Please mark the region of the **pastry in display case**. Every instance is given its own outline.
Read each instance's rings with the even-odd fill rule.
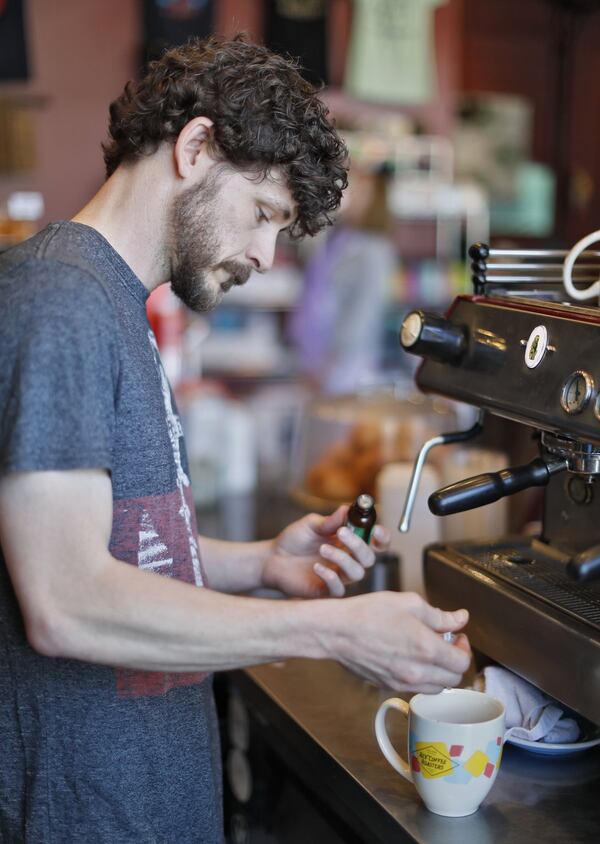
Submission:
[[[452,427],[455,422],[455,414],[449,402],[432,399],[416,393],[399,396],[391,390],[371,393],[321,397],[314,400],[306,409],[299,428],[293,456],[291,493],[295,500],[310,509],[330,510],[333,505],[351,500],[364,493],[374,496],[376,491],[376,477],[384,465],[397,461],[412,461],[422,440]]]

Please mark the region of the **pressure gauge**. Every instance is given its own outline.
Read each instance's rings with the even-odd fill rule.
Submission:
[[[592,395],[594,388],[594,382],[591,376],[585,371],[574,371],[566,380],[563,386],[560,400],[563,410],[569,414],[574,415],[582,412],[588,404]]]

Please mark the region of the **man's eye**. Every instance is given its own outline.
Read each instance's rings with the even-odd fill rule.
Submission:
[[[263,222],[263,221],[267,222],[270,220],[261,208],[257,208],[257,221],[259,222]]]

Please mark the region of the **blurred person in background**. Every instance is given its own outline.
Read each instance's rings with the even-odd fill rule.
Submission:
[[[319,99],[291,63],[239,38],[229,42],[215,38],[167,51],[139,81],[130,83],[110,108],[109,138],[104,147],[107,181],[72,221],[55,223],[0,257],[1,440],[0,513],[0,839],[4,842],[221,842],[223,837],[218,733],[211,688],[211,672],[294,657],[334,658],[368,680],[393,688],[435,692],[458,683],[470,660],[465,636],[453,647],[438,634],[462,629],[467,612],[444,613],[411,594],[380,593],[333,601],[374,562],[374,551],[345,527],[345,505],[326,518],[311,513],[268,542],[230,543],[198,537],[181,426],[144,306],[150,291],[167,281],[191,309],[211,310],[231,286],[271,267],[277,235],[286,228],[296,237],[318,232],[338,206],[346,180],[346,152]],[[271,601],[243,595],[266,586],[298,600]],[[386,546],[387,533],[378,527],[374,545]]]
[[[306,266],[304,288],[291,321],[291,338],[297,349],[301,372],[319,392],[332,393],[353,392],[377,382],[384,329],[385,313],[398,263],[395,249],[387,232],[386,177],[373,166],[353,163],[349,173],[349,181],[333,226],[319,236]]]

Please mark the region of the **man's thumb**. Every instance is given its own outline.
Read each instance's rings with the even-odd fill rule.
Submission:
[[[469,619],[469,613],[465,608],[450,612],[426,605],[426,610],[423,615],[422,621],[433,630],[440,633],[461,630],[467,623]]]
[[[344,524],[348,508],[348,505],[340,505],[333,513],[323,518],[318,525],[315,525],[315,529],[317,533],[323,536],[328,536],[336,532],[338,528]]]

